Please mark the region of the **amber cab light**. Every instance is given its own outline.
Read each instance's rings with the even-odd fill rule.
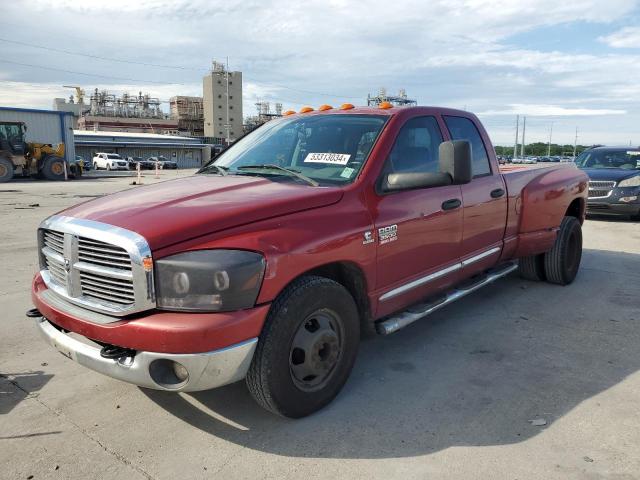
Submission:
[[[379,104],[379,108],[384,109],[388,109],[393,108],[393,106],[390,102],[386,101],[384,101]]]
[[[283,116],[287,116],[292,115],[296,113],[294,110],[288,110],[283,113]]]
[[[354,107],[354,105],[349,103],[345,103],[341,105],[340,109],[342,110],[346,110],[353,109]]]
[[[306,107],[301,108],[300,113],[306,113],[314,111],[314,109],[313,108],[309,106],[304,106]]]
[[[320,111],[324,111],[328,110],[333,109],[332,105],[324,104],[317,109]]]

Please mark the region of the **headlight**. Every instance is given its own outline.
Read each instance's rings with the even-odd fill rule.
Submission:
[[[618,187],[633,187],[640,186],[640,175],[636,175],[636,176],[623,180],[618,183]]]
[[[201,250],[177,254],[155,262],[156,294],[158,307],[166,310],[195,311],[229,311],[253,307],[257,298],[265,270],[265,262],[263,256],[257,253],[237,250]]]

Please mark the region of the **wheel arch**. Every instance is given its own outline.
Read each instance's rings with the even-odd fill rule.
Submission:
[[[582,225],[585,217],[585,212],[586,204],[584,198],[576,198],[570,203],[564,216],[568,216],[577,218]]]
[[[340,284],[348,291],[355,301],[359,316],[361,332],[368,336],[376,332],[373,323],[370,302],[367,293],[367,280],[363,270],[356,263],[345,261],[337,261],[314,267],[298,275],[285,285],[281,290],[282,293],[288,286],[302,277],[309,276],[317,276],[330,279]]]

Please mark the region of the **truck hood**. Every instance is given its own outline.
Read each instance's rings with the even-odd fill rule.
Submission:
[[[161,248],[207,234],[265,219],[329,205],[339,201],[343,194],[342,189],[331,187],[314,187],[288,182],[279,182],[259,177],[229,175],[225,177],[201,174],[147,186],[134,188],[77,205],[60,213],[67,216],[101,222],[134,231],[145,237],[152,250]]]
[[[610,181],[615,181],[617,182],[640,174],[640,170],[624,169],[612,168],[608,169],[602,168],[584,168],[583,171],[588,175],[591,180]]]

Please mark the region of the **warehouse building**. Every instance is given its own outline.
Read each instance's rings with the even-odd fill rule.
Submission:
[[[163,156],[170,160],[175,160],[180,168],[196,168],[201,166],[211,158],[211,146],[202,142],[199,138],[153,134],[125,132],[116,132],[76,130],[75,135],[76,154],[80,155],[86,160],[91,160],[97,152],[116,153],[123,157],[136,156],[146,159],[153,156]]]
[[[73,121],[73,114],[69,112],[11,107],[0,107],[0,121],[7,122],[24,122],[27,128],[25,142],[43,143],[55,146],[61,143],[65,143],[65,160],[69,161],[75,158],[74,144]]]

